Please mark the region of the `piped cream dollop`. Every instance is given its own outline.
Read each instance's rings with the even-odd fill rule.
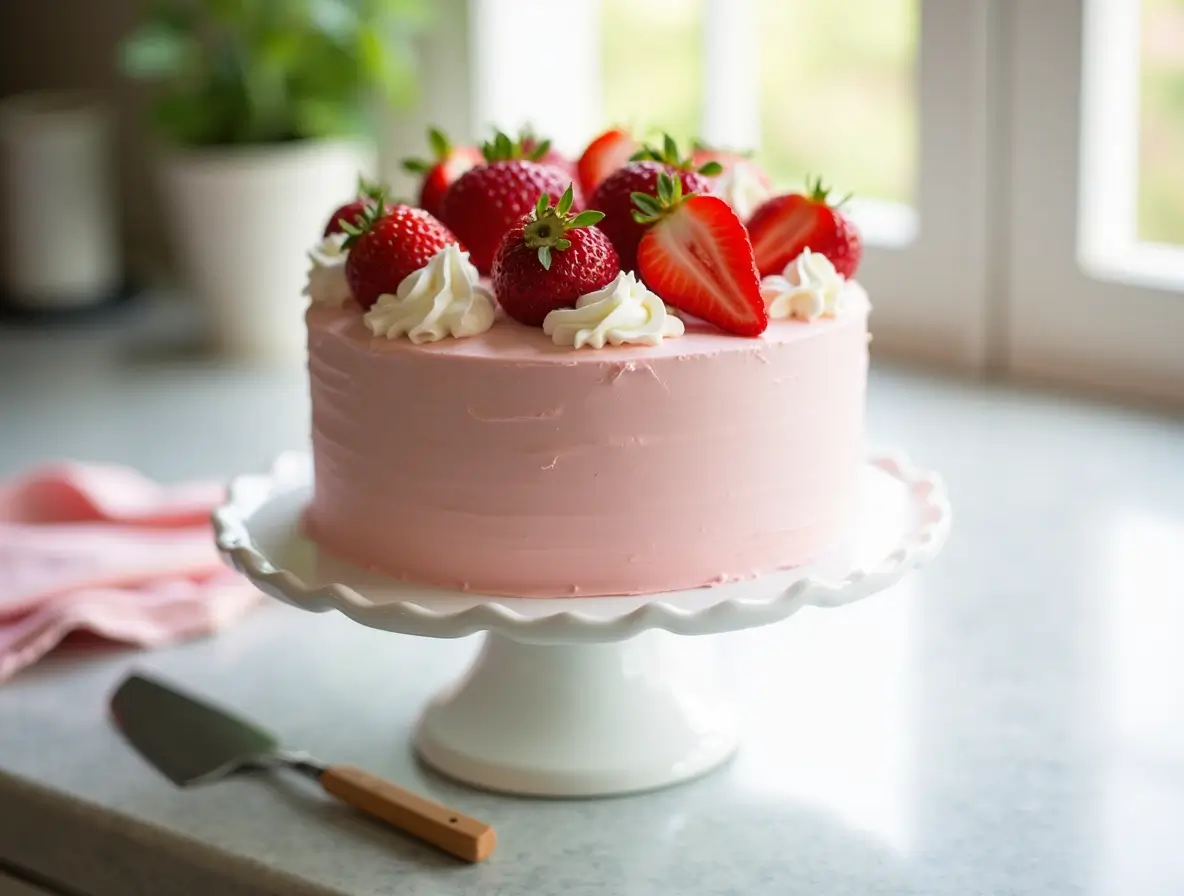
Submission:
[[[455,244],[450,244],[433,256],[428,264],[404,278],[394,294],[383,294],[364,316],[364,323],[374,335],[394,339],[404,335],[416,344],[438,341],[446,336],[457,338],[471,337],[489,329],[494,321],[494,300],[491,291],[479,282],[479,273],[467,254]]]
[[[335,233],[327,236],[308,253],[310,264],[305,287],[302,294],[310,298],[313,303],[339,307],[352,298],[352,292],[346,277],[345,267],[349,252],[343,245],[347,237],[346,233]]]
[[[848,283],[825,255],[813,252],[806,248],[788,264],[781,275],[768,275],[761,280],[761,294],[771,319],[795,318],[812,322],[821,317],[834,317],[842,310]]]
[[[608,285],[578,298],[575,308],[554,309],[544,318],[543,329],[556,345],[566,345],[577,349],[587,346],[602,348],[606,345],[638,344],[658,345],[666,338],[680,336],[686,331],[682,320],[670,311],[660,297],[649,290],[630,272],[622,271]]]
[[[741,160],[736,162],[717,177],[711,192],[724,199],[742,221],[747,221],[761,204],[771,197],[772,192],[768,184],[762,178],[758,169],[753,163]]]

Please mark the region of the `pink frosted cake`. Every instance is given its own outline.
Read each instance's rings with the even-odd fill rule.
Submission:
[[[418,207],[387,203],[380,191],[364,190],[354,205],[334,212],[310,269],[307,320],[315,483],[305,518],[306,533],[330,554],[414,583],[488,594],[552,597],[648,593],[716,585],[808,562],[836,543],[849,525],[864,456],[864,404],[868,357],[868,297],[852,277],[859,258],[859,236],[821,190],[741,199],[732,189],[746,160],[716,153],[716,162],[678,159],[672,147],[640,152],[628,136],[614,130],[567,168],[545,147],[495,141],[483,161],[436,142],[438,159],[426,165]],[[622,189],[638,214],[609,225]]]

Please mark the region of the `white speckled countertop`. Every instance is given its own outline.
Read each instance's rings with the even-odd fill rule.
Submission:
[[[1184,627],[1184,588],[1177,569],[1184,539],[1184,423],[1154,415],[879,370],[870,385],[872,438],[944,473],[955,510],[954,532],[938,561],[887,593],[839,611],[805,611],[782,625],[718,638],[744,706],[745,744],[732,764],[698,782],[642,796],[592,801],[526,801],[470,791],[419,769],[409,755],[407,736],[421,701],[464,667],[477,641],[433,642],[363,629],[336,615],[309,615],[270,603],[218,638],[145,654],[112,648],[64,653],[0,687],[0,861],[89,896],[247,894],[522,894],[530,896],[845,894],[1170,896],[1184,893],[1184,660],[1177,644]],[[118,329],[56,338],[0,331],[0,476],[53,456],[127,462],[164,479],[262,469],[279,449],[303,446],[307,410],[301,370],[233,370],[128,352]],[[501,845],[489,864],[467,867],[357,817],[295,778],[245,778],[182,793],[129,751],[105,719],[105,697],[133,665],[156,670],[256,717],[323,759],[358,763],[494,823]]]

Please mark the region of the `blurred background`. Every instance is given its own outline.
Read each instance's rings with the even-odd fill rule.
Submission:
[[[1132,398],[1184,402],[1184,163],[1184,3],[1179,0],[649,0],[300,0],[9,0],[0,6],[0,275],[4,327],[42,335],[103,322],[136,306],[136,322],[177,312],[197,349],[228,361],[300,363],[303,258],[320,222],[365,171],[407,195],[414,189],[398,162],[428,153],[424,130],[436,123],[457,143],[484,140],[493,128],[531,127],[573,156],[610,123],[750,152],[783,190],[816,173],[847,194],[870,247],[861,274],[875,301],[876,358]]]

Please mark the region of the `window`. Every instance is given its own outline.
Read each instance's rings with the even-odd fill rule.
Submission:
[[[876,0],[564,0],[441,0],[468,36],[467,54],[438,40],[448,61],[428,70],[447,71],[450,94],[433,87],[431,101],[446,114],[466,109],[474,136],[529,123],[572,153],[611,122],[629,124],[753,153],[783,189],[799,186],[807,173],[823,175],[838,193],[855,193],[850,209],[864,231],[866,250],[860,276],[873,296],[874,351],[963,367],[1184,398],[1184,166],[1184,7],[1179,0]],[[564,37],[562,59],[550,51]]]

